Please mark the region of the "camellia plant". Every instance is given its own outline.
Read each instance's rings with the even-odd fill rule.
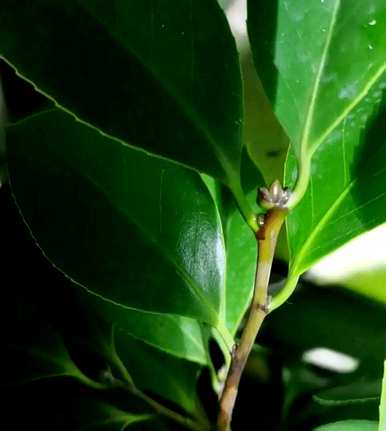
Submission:
[[[4,183],[8,172],[13,199],[37,247],[58,271],[58,285],[51,285],[45,301],[64,315],[60,325],[42,319],[41,314],[23,312],[23,342],[9,354],[9,363],[25,358],[10,382],[73,380],[70,390],[52,382],[48,393],[65,393],[54,409],[63,413],[54,429],[79,430],[159,430],[166,429],[229,431],[241,377],[255,373],[258,389],[247,388],[249,417],[236,418],[244,403],[241,389],[232,429],[267,429],[345,431],[386,431],[386,383],[381,383],[386,347],[385,305],[337,291],[304,287],[290,299],[294,305],[281,307],[302,283],[299,278],[319,260],[356,236],[386,222],[386,150],[384,90],[386,86],[386,0],[249,0],[247,27],[254,66],[259,78],[251,84],[243,64],[243,79],[236,45],[221,5],[216,0],[2,0],[0,6],[0,54],[6,68],[33,86],[40,103],[30,112],[4,124],[6,149],[0,172]],[[350,376],[324,373],[300,363],[300,352],[326,343],[331,339],[330,348],[355,355],[364,367]],[[275,253],[288,262],[288,275],[278,283],[269,280]]]

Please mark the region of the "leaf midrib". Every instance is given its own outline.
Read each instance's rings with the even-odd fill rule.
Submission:
[[[331,17],[331,21],[327,32],[317,73],[313,84],[309,106],[301,135],[300,144],[301,159],[304,160],[306,156],[308,148],[309,139],[311,131],[317,98],[319,93],[320,88],[320,84],[323,74],[328,55],[329,48],[331,43],[334,28],[340,5],[340,0],[336,0],[333,11]]]

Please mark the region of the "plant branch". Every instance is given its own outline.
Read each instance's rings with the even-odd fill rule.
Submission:
[[[241,376],[257,335],[265,317],[268,313],[268,287],[271,269],[278,235],[287,214],[287,209],[283,207],[275,207],[269,210],[264,219],[264,223],[256,235],[258,242],[258,258],[255,281],[254,294],[249,313],[249,316],[238,346],[234,348],[231,365],[224,387],[220,402],[220,410],[217,423],[218,431],[229,431],[233,409],[236,399]]]

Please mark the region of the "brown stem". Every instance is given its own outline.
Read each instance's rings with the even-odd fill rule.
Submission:
[[[236,399],[241,376],[257,335],[264,319],[268,313],[268,287],[271,269],[278,235],[287,213],[287,209],[275,207],[266,214],[263,227],[257,232],[258,248],[258,258],[255,281],[254,294],[250,308],[248,319],[242,334],[240,342],[235,348],[232,355],[232,360],[220,401],[220,410],[217,423],[217,427],[218,431],[230,431],[230,426],[233,409]]]

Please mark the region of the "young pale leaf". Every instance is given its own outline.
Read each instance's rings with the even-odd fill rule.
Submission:
[[[325,425],[315,428],[314,431],[377,431],[377,423],[372,421],[360,420],[346,420]]]
[[[29,0],[3,0],[0,7],[0,54],[15,67],[20,75],[33,82],[37,88],[76,116],[128,145],[132,145],[177,161],[215,176],[232,185],[238,181],[241,146],[240,142],[241,116],[241,82],[237,51],[224,14],[215,0],[119,0],[112,2],[101,0],[36,0],[32,7]]]
[[[116,331],[115,338],[115,344],[118,355],[138,388],[156,394],[177,404],[184,408],[188,413],[194,413],[197,408],[196,386],[200,365],[176,358],[165,353],[129,336],[128,334],[122,331]]]
[[[44,252],[53,263],[73,280],[101,298],[128,308],[190,316],[219,327],[223,324],[220,316],[225,268],[224,247],[220,222],[213,201],[198,174],[170,163],[123,146],[103,136],[91,128],[73,120],[68,114],[55,110],[32,117],[9,128],[7,136],[8,155],[12,185],[16,200],[28,226]]]

